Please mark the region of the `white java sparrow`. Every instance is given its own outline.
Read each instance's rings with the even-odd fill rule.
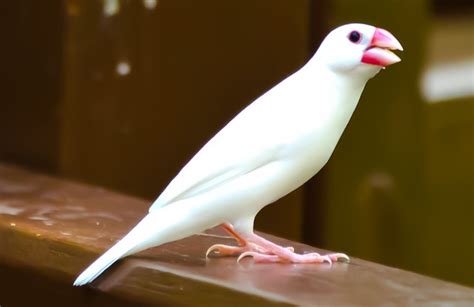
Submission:
[[[148,213],[130,232],[87,268],[75,281],[73,285],[83,285],[92,281],[117,260],[134,253],[172,241],[178,240],[221,224],[238,241],[239,246],[214,245],[207,250],[222,255],[240,255],[239,259],[250,255],[257,262],[330,263],[341,258],[349,259],[345,254],[295,254],[292,248],[278,246],[253,233],[255,215],[265,206],[277,200],[299,187],[319,171],[329,159],[358,102],[366,82],[386,66],[399,62],[400,58],[390,51],[394,49],[402,50],[402,46],[392,34],[385,30],[364,24],[348,24],[336,28],[325,38],[317,52],[304,66],[268,91],[243,110],[207,143],[183,168],[151,206]]]

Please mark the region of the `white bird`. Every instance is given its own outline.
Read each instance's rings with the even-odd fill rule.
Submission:
[[[319,171],[328,161],[358,102],[366,82],[383,68],[401,60],[391,50],[404,50],[396,38],[386,30],[363,24],[347,24],[337,28],[328,34],[315,54],[304,66],[272,88],[243,110],[209,141],[183,168],[151,206],[148,213],[130,232],[87,268],[73,283],[77,286],[91,282],[118,259],[149,248],[187,237],[221,224],[238,241],[239,246],[214,245],[207,251],[223,255],[240,255],[239,260],[250,255],[257,262],[330,263],[341,258],[350,259],[344,254],[296,254],[292,248],[279,246],[255,234],[253,228],[255,216],[265,206],[277,200],[299,187]]]

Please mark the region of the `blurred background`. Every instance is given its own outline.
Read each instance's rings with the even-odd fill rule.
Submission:
[[[49,1],[17,0],[0,2],[0,32],[2,39],[0,73],[0,162],[13,163],[47,173],[150,199],[154,199],[179,170],[206,141],[247,104],[302,65],[312,55],[327,32],[338,25],[351,22],[368,23],[390,30],[403,45],[402,62],[382,72],[368,84],[357,109],[330,162],[319,174],[303,187],[260,213],[255,226],[259,230],[370,260],[473,286],[474,282],[474,128],[474,17],[473,1],[467,0],[392,0],[375,2],[367,0],[263,0],[259,1],[181,0],[53,0]]]

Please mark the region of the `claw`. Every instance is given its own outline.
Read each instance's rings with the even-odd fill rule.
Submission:
[[[237,258],[237,263],[239,263],[243,258],[248,257],[254,257],[254,254],[256,253],[248,251],[243,253]]]
[[[215,244],[211,246],[207,249],[205,256],[207,258],[209,255],[210,254],[215,250],[219,248],[220,244]]]
[[[335,254],[331,254],[327,255],[331,258],[332,261],[339,261],[339,259],[344,259],[346,263],[347,261],[349,264],[350,260],[350,259],[346,254],[342,253],[333,253]]]
[[[234,255],[240,253],[242,249],[241,247],[231,246],[229,246],[221,244],[215,244],[208,248],[208,250],[206,252],[206,259],[211,253],[215,252],[216,254],[223,255]]]
[[[322,262],[326,261],[331,265],[332,265],[332,261],[333,262],[329,256],[327,255],[323,256],[319,256],[324,260]]]

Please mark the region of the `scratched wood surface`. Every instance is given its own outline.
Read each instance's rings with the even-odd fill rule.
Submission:
[[[74,288],[71,283],[80,271],[112,244],[123,236],[147,211],[148,202],[103,189],[45,176],[0,163],[0,273],[7,272],[10,276],[2,274],[0,285],[0,301],[15,292],[10,283],[22,284],[21,275],[25,279],[22,287],[36,278],[38,286],[44,286],[43,294],[51,290],[52,284],[59,294],[48,297],[49,303],[54,303],[67,293],[71,293],[71,304],[98,306],[97,299],[102,299],[101,303],[115,301],[133,304],[149,304],[240,305],[244,303],[254,305],[290,304],[303,305],[359,305],[364,306],[386,304],[419,306],[424,304],[453,303],[466,306],[474,303],[474,290],[469,288],[370,262],[353,258],[351,263],[338,263],[330,265],[253,264],[250,258],[237,263],[235,258],[205,258],[205,250],[213,243],[234,243],[229,237],[217,229],[182,240],[164,245],[125,259],[116,264],[90,286],[85,288]],[[294,246],[298,252],[322,251],[317,248],[267,235],[271,239],[281,244]]]

